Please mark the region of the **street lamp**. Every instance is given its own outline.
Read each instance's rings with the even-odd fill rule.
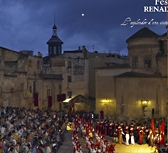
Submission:
[[[142,107],[147,107],[148,103],[148,100],[141,100],[141,103]]]
[[[148,100],[141,100],[141,102],[143,114],[144,118],[146,116],[145,113],[145,109],[148,105]]]
[[[105,102],[104,100],[104,105],[107,106],[108,106],[108,99],[106,98]]]

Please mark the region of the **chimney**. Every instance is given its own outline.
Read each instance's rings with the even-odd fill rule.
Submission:
[[[85,46],[82,46],[82,50],[84,53],[86,49]]]
[[[79,52],[81,49],[79,45],[78,48]]]
[[[84,47],[86,46],[82,46],[82,51],[84,55],[84,58],[87,58],[87,54],[88,52],[86,48]]]
[[[38,57],[42,57],[42,56],[41,52],[38,52]]]

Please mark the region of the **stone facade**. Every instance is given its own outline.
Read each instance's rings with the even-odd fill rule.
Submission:
[[[46,81],[44,77],[43,79],[42,70],[42,58],[37,56],[26,55],[26,54],[7,49],[3,47],[0,47],[0,85],[1,83],[0,90],[0,105],[3,106],[23,107],[30,108],[35,108],[34,105],[34,93],[38,93],[38,101],[39,105],[37,106],[40,108],[47,108],[46,103],[47,96],[45,97],[45,93],[47,93],[46,89],[48,89],[47,86],[47,79]],[[54,77],[56,78],[52,78],[54,82],[55,83],[52,83],[54,89],[51,95],[53,95],[53,102],[54,104],[52,108],[56,108],[59,107],[55,105],[57,101],[58,100],[54,97],[55,93],[58,93],[58,87],[62,80],[62,78]],[[50,85],[51,87],[51,82]]]
[[[79,50],[75,51],[65,51],[63,55],[52,57],[49,60],[50,65],[48,66],[43,65],[43,73],[50,74],[62,75],[63,80],[61,83],[61,89],[62,93],[66,94],[66,98],[68,101],[73,98],[80,94],[87,97],[88,95],[88,61],[85,57],[84,59],[84,54],[83,50]]]
[[[128,118],[133,119],[137,118],[152,117],[152,110],[153,108],[155,117],[165,117],[166,111],[166,89],[167,65],[166,44],[164,35],[161,37],[156,34],[148,28],[142,28],[136,33],[127,40],[128,46],[128,53],[129,65],[130,69],[122,68],[122,64],[120,65],[121,69],[116,69],[116,67],[106,68],[100,68],[96,70],[96,113],[98,114],[103,109],[106,117],[117,118]],[[164,43],[160,44],[160,39],[164,41]],[[113,75],[112,72],[116,72]]]
[[[48,64],[49,65],[43,65],[43,73],[49,74],[53,74],[62,75],[63,80],[61,85],[62,87],[62,93],[66,94],[66,102],[71,101],[71,100],[79,95],[81,95],[87,98],[89,102],[91,99],[94,104],[95,102],[95,68],[117,63],[123,64],[124,63],[128,63],[128,62],[127,58],[109,57],[108,58],[108,54],[104,53],[92,52],[88,52],[84,45],[81,49],[79,46],[78,50],[68,51],[64,51],[64,54],[58,56],[50,57]],[[86,108],[92,107],[94,105],[87,107],[89,106],[84,106],[85,104],[84,103],[80,104],[79,105],[79,101],[78,100],[78,105],[76,101],[75,108],[76,110],[80,110]],[[71,103],[64,103],[64,105],[71,105]],[[87,109],[87,111],[88,111],[92,109]]]
[[[116,89],[117,85],[116,84],[116,80],[114,76],[121,74],[125,72],[127,72],[131,71],[131,68],[127,65],[125,65],[125,68],[121,67],[116,68],[116,67],[113,66],[109,67],[97,68],[95,73],[96,77],[96,97],[96,108],[95,113],[98,114],[102,109],[105,113],[105,117],[107,117],[114,118],[114,117],[116,113],[116,109],[117,105],[116,100]]]

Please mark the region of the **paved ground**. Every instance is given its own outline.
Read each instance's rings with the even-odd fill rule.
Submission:
[[[133,145],[125,146],[127,145],[121,144],[116,144],[115,148],[117,153],[154,153],[154,147],[153,149],[146,144],[142,145],[137,144]],[[65,141],[61,147],[59,149],[58,153],[73,153],[72,144],[72,131],[68,131],[65,135]],[[85,146],[85,140],[81,138],[80,137],[80,142],[82,146],[82,152],[84,153],[88,153],[88,152]]]

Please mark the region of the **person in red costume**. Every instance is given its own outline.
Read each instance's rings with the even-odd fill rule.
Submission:
[[[108,147],[108,153],[114,153],[115,150],[114,145],[110,144]]]
[[[139,131],[139,143],[141,146],[143,142],[144,132],[142,129]]]
[[[102,134],[103,134],[102,130],[103,132],[103,122],[100,122],[99,125],[99,133]]]
[[[113,123],[111,121],[109,124],[109,134],[108,134],[111,138],[113,135]]]
[[[99,133],[99,123],[101,122],[97,121],[96,124],[96,133]]]
[[[161,139],[160,137],[160,143],[161,145],[165,145],[165,132],[164,134],[165,130],[165,124],[163,120],[160,126],[160,135]]]

